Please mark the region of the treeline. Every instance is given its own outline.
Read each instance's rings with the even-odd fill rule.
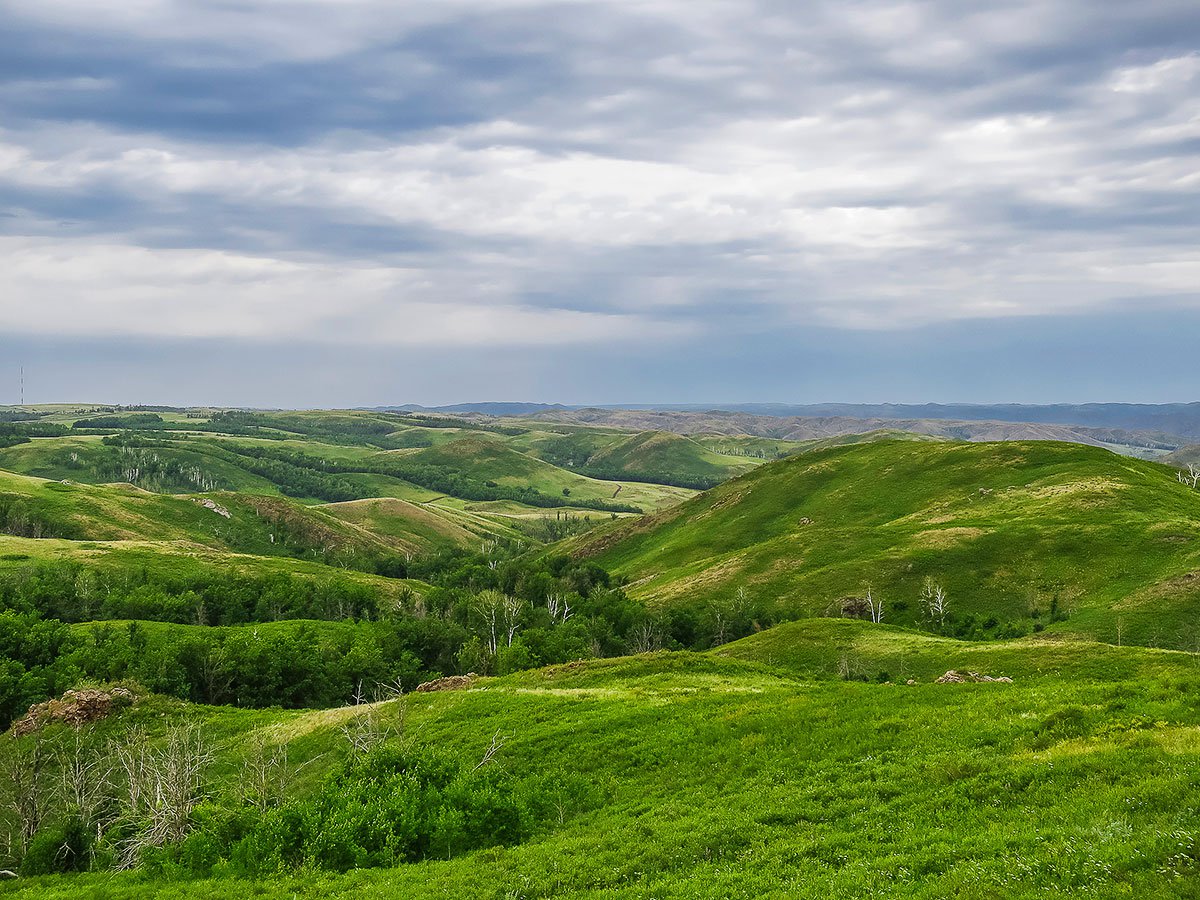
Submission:
[[[78,420],[71,427],[76,430],[91,429],[161,429],[165,423],[162,417],[154,413],[137,413],[126,415],[110,415]]]
[[[37,539],[54,538],[74,540],[82,537],[78,527],[68,519],[53,515],[34,499],[23,495],[8,493],[0,493],[0,534]]]
[[[194,701],[252,706],[324,706],[345,704],[356,684],[399,683],[409,688],[421,680],[456,673],[501,673],[594,656],[613,656],[662,648],[702,648],[747,634],[771,622],[762,610],[747,603],[652,612],[628,597],[601,567],[563,557],[531,560],[493,543],[484,554],[457,550],[411,562],[409,574],[433,585],[390,602],[371,589],[349,581],[318,583],[284,576],[166,579],[139,572],[102,576],[85,567],[47,563],[0,578],[0,628],[7,643],[0,643],[0,728],[34,703],[55,695],[81,679],[136,681],[155,691]]]
[[[609,512],[641,512],[640,507],[597,499],[585,499],[545,494],[531,487],[502,486],[490,481],[480,481],[446,466],[410,462],[404,456],[384,457],[358,461],[334,461],[284,448],[240,446],[236,448],[217,448],[223,453],[240,458],[237,464],[276,483],[284,492],[294,496],[313,496],[333,502],[370,497],[370,492],[337,476],[352,474],[371,474],[395,477],[434,491],[472,501],[510,500],[541,508],[580,507]],[[321,494],[303,493],[310,490],[320,490]]]
[[[593,462],[595,448],[576,436],[567,435],[544,442],[537,450],[541,458],[552,464],[584,476],[607,481],[633,481],[702,490],[706,490],[724,482],[727,478],[720,474],[703,475],[684,471],[674,471],[643,469],[631,469],[618,465],[609,465]]]
[[[16,420],[18,421],[0,421],[0,448],[8,447],[26,443],[32,438],[43,437],[59,437],[68,434],[69,430],[64,426],[52,423]]]
[[[715,475],[708,476],[659,471],[630,470],[618,467],[606,467],[590,465],[582,466],[563,466],[581,475],[601,480],[614,481],[629,481],[656,484],[701,490],[707,490],[724,482],[727,478]]]
[[[155,622],[214,626],[272,622],[288,619],[378,619],[385,609],[379,589],[348,578],[313,579],[280,572],[259,576],[220,571],[189,576],[165,574],[134,566],[113,570],[98,570],[73,562],[47,561],[7,570],[0,575],[0,608],[69,624],[114,619],[137,619]]]

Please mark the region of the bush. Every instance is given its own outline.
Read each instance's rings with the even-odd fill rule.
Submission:
[[[354,868],[390,866],[431,856],[444,858],[476,849],[517,842],[529,831],[530,809],[507,776],[497,768],[475,770],[440,751],[383,745],[362,757],[348,761],[332,773],[314,795],[269,811],[229,852],[232,870],[249,875],[305,867],[342,872]]]
[[[31,840],[20,867],[20,874],[26,876],[44,875],[83,871],[88,868],[90,849],[89,830],[79,818],[74,818],[40,829]]]

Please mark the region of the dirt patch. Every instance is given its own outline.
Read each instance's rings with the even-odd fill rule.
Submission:
[[[135,700],[133,693],[125,688],[116,688],[111,691],[93,690],[67,691],[61,698],[53,699],[31,706],[26,715],[13,724],[10,730],[16,737],[31,733],[53,724],[65,724],[78,728],[104,718],[117,710],[131,705]]]
[[[468,689],[479,677],[476,673],[470,673],[466,675],[450,676],[441,678],[422,683],[415,688],[415,692],[436,692]]]

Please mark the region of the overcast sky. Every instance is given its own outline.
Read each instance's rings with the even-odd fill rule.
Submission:
[[[759,0],[121,0],[0,0],[0,402],[15,400],[17,366],[26,365],[27,399],[307,406],[506,399],[576,402],[1193,400],[1200,394],[1200,7],[1194,0],[992,2],[807,2]]]

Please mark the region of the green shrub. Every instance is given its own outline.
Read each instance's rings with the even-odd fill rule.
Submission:
[[[232,870],[249,875],[305,867],[336,871],[387,866],[434,856],[444,858],[476,849],[517,842],[528,833],[531,817],[529,807],[510,779],[498,768],[473,769],[439,751],[385,745],[362,757],[347,762],[334,771],[315,794],[269,811],[229,851]]]
[[[83,871],[88,868],[90,849],[89,831],[84,823],[77,817],[41,829],[32,838],[21,863],[20,874],[27,876],[44,875]]]

